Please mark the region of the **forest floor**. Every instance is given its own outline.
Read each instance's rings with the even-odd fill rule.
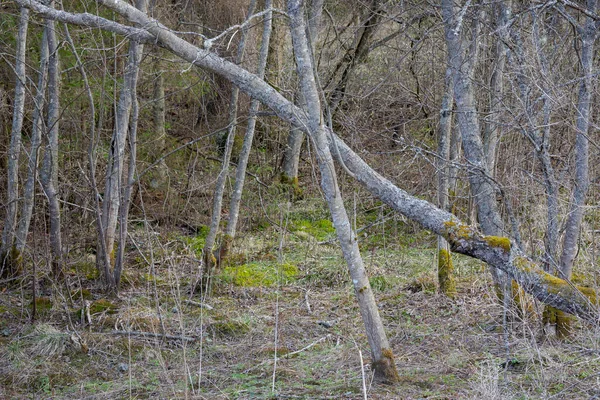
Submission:
[[[195,279],[205,231],[158,232],[143,223],[131,231],[135,245],[130,249],[128,266],[118,298],[105,297],[94,269],[93,257],[84,249],[72,255],[65,284],[55,287],[39,272],[35,323],[31,323],[32,304],[31,285],[24,283],[4,289],[0,299],[0,398],[107,399],[145,398],[238,399],[448,399],[588,399],[600,397],[600,335],[598,327],[578,324],[572,338],[560,341],[542,331],[540,303],[524,319],[512,314],[508,335],[503,334],[502,313],[490,284],[489,274],[480,262],[457,256],[455,260],[459,294],[452,300],[436,293],[434,237],[426,233],[415,233],[399,219],[400,233],[384,225],[380,234],[377,227],[360,236],[364,259],[395,356],[401,382],[394,386],[372,383],[369,349],[348,274],[325,211],[320,214],[301,210],[280,220],[285,230],[266,225],[238,238],[230,266],[222,268],[214,281],[214,293],[209,299],[189,292]]]

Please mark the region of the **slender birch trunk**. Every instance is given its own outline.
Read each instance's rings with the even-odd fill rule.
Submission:
[[[11,137],[8,152],[6,213],[0,251],[0,276],[10,276],[19,274],[22,269],[20,262],[21,256],[14,250],[15,240],[15,229],[17,225],[18,197],[18,172],[24,114],[26,75],[26,58],[27,34],[29,19],[29,9],[21,6],[17,37],[17,44],[15,68],[15,91],[13,105],[13,115]]]
[[[23,202],[22,209],[16,236],[16,247],[19,254],[22,254],[26,244],[35,201],[35,189],[38,170],[40,148],[42,139],[42,133],[44,129],[43,112],[45,104],[46,87],[48,78],[48,63],[49,59],[47,34],[46,30],[43,30],[40,51],[40,61],[38,81],[34,103],[33,121],[28,158],[28,173],[23,192]]]
[[[339,241],[351,276],[371,350],[374,370],[377,379],[391,383],[397,382],[399,378],[394,359],[368,278],[359,250],[357,238],[352,229],[341,195],[337,181],[333,159],[328,146],[327,131],[323,126],[321,119],[321,109],[319,95],[315,79],[306,32],[302,4],[302,0],[289,0],[288,5],[288,12],[291,18],[291,28],[292,40],[300,82],[300,87],[307,103],[308,121],[308,129],[311,133],[321,176],[321,186],[325,194]]]
[[[230,251],[236,234],[237,223],[239,218],[239,213],[249,155],[251,150],[260,103],[257,99],[253,98],[250,105],[249,118],[243,144],[240,154],[237,168],[234,188],[231,196],[229,212],[229,218],[219,254],[219,261],[222,261]],[[269,51],[270,40],[272,29],[272,11],[264,15],[262,37],[257,70],[257,75],[260,79],[264,79]],[[270,9],[272,6],[272,0],[265,0],[265,9]]]
[[[225,186],[229,173],[229,164],[236,134],[238,105],[239,88],[233,85],[232,89],[229,108],[229,125],[221,170],[218,176],[213,196],[212,212],[210,228],[205,243],[202,260],[204,264],[201,269],[204,279],[204,285],[208,293],[210,287],[210,281],[217,263],[217,260],[213,254],[213,250],[219,230],[221,219],[222,204]],[[242,30],[236,58],[236,64],[241,65],[244,59],[246,40],[249,28],[246,25]],[[248,10],[247,18],[250,18],[254,12],[256,4],[256,0],[251,0]]]
[[[61,226],[59,197],[57,189],[58,181],[58,156],[59,116],[60,109],[59,94],[60,77],[58,55],[58,43],[55,28],[55,21],[47,19],[45,25],[48,44],[49,59],[48,66],[48,101],[46,131],[46,137],[47,141],[40,175],[40,179],[45,195],[48,200],[50,227],[49,237],[50,243],[52,273],[54,277],[61,277],[63,272]]]

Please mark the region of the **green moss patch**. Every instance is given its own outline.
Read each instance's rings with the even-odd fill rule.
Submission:
[[[336,232],[332,222],[327,219],[320,219],[315,221],[299,218],[291,221],[289,229],[299,235],[297,236],[304,237],[309,235],[318,241],[323,241],[329,238],[333,234]]]
[[[294,281],[298,274],[298,268],[294,265],[285,263],[281,264],[269,262],[254,262],[237,266],[227,266],[220,275],[220,279],[226,282],[232,283],[237,286],[271,286],[276,283],[283,284],[288,284]]]

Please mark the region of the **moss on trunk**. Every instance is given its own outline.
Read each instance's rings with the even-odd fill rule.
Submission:
[[[453,299],[456,295],[456,283],[454,277],[454,268],[450,252],[445,249],[440,249],[438,252],[438,279],[440,292]]]
[[[372,366],[374,373],[374,377],[376,381],[387,384],[394,384],[400,382],[400,377],[395,364],[394,360],[394,356],[392,350],[388,348],[384,348],[382,351],[382,356],[380,359],[373,361]]]

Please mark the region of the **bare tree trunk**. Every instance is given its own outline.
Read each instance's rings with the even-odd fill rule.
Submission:
[[[19,254],[22,254],[26,244],[35,201],[35,190],[38,168],[39,152],[42,139],[42,133],[44,129],[43,113],[45,102],[45,98],[48,75],[48,63],[49,59],[48,48],[47,33],[45,29],[42,34],[42,38],[40,48],[40,66],[36,96],[34,102],[33,121],[28,158],[28,174],[23,193],[23,204],[16,237],[16,247]]]
[[[155,177],[156,182],[151,184],[156,187],[163,185],[166,181],[167,175],[167,166],[165,161],[161,156],[165,146],[166,133],[165,122],[165,103],[164,80],[163,74],[160,70],[160,58],[158,58],[155,67],[155,78],[153,92],[153,124],[156,137],[153,141],[153,162],[160,158],[159,164],[156,167],[157,176]]]
[[[143,45],[133,40],[129,43],[128,62],[125,73],[123,85],[119,97],[115,120],[115,124],[110,148],[102,210],[102,225],[104,232],[98,232],[103,235],[98,238],[105,243],[99,243],[99,249],[98,254],[104,259],[98,259],[98,268],[102,270],[106,285],[112,290],[116,290],[116,285],[112,271],[106,267],[114,265],[115,258],[114,243],[115,245],[117,223],[121,204],[123,169],[125,154],[125,149],[130,119],[131,110],[137,88],[137,82],[140,62],[143,51]],[[146,0],[138,0],[136,5],[142,12],[146,12]]]
[[[50,239],[52,273],[54,277],[62,277],[62,247],[60,213],[60,207],[57,188],[58,182],[58,146],[59,124],[59,93],[60,77],[58,57],[58,44],[56,36],[55,25],[53,20],[47,18],[45,27],[48,43],[49,60],[48,67],[48,104],[46,130],[47,128],[47,139],[40,179],[45,195],[48,200],[50,224],[49,241]]]
[[[557,264],[559,206],[558,201],[558,182],[556,178],[549,151],[550,147],[552,105],[551,92],[544,79],[539,79],[534,82],[532,78],[528,78],[525,68],[527,62],[524,52],[522,40],[517,30],[512,30],[512,34],[515,45],[512,58],[516,74],[517,91],[527,120],[526,128],[522,129],[524,135],[533,145],[536,156],[540,162],[543,176],[546,195],[546,233],[544,241],[545,247],[544,263],[546,272],[551,272]],[[536,49],[535,53],[536,61],[540,66],[542,76],[547,77],[550,73],[549,67],[544,54],[542,42],[547,39],[541,37],[539,22],[540,17],[534,15],[534,21],[532,31]],[[540,128],[539,120],[535,108],[536,99],[532,99],[530,93],[530,87],[540,85],[543,93],[541,97],[543,118],[542,124],[543,128]]]
[[[495,176],[496,154],[496,149],[499,137],[500,123],[501,118],[504,81],[503,77],[506,61],[508,49],[505,44],[509,36],[509,30],[507,25],[510,18],[511,6],[511,0],[506,1],[502,0],[492,5],[495,22],[495,29],[497,36],[495,40],[495,53],[490,85],[490,115],[485,127],[483,142],[489,171],[492,177]]]
[[[581,38],[581,71],[583,76],[580,85],[576,110],[577,114],[576,123],[575,164],[575,186],[566,222],[560,266],[560,276],[567,280],[571,278],[574,261],[577,253],[577,243],[579,239],[584,210],[585,202],[589,186],[589,131],[591,110],[592,82],[592,72],[594,56],[594,44],[597,33],[596,22],[592,17],[588,16],[584,26],[580,32]],[[556,314],[557,332],[558,336],[567,336],[571,330],[569,317],[562,314]],[[586,0],[587,9],[595,13],[597,8],[597,0]]]
[[[593,289],[573,286],[566,281],[546,273],[534,262],[522,255],[519,249],[512,245],[508,238],[483,235],[476,229],[465,224],[456,217],[424,200],[413,197],[376,172],[331,131],[327,129],[329,133],[329,147],[368,191],[393,209],[438,235],[442,235],[449,241],[452,251],[475,257],[508,274],[537,299],[568,313],[575,314],[592,323],[596,323],[598,317],[597,304],[598,300],[597,293]],[[304,113],[269,85],[252,74],[208,51],[195,46],[181,38],[156,21],[152,21],[138,10],[119,0],[99,0],[100,3],[110,8],[129,21],[144,26],[143,30],[87,18],[81,14],[70,13],[51,9],[33,0],[16,0],[18,4],[32,8],[37,13],[66,22],[86,26],[99,27],[124,35],[132,35],[148,43],[157,43],[188,62],[219,74],[273,110],[279,117],[288,122],[305,127],[307,133],[313,134],[309,129],[309,121]]]
[[[375,375],[377,379],[393,383],[400,379],[395,365],[393,356],[369,281],[359,250],[357,238],[351,227],[338,185],[333,161],[327,141],[327,131],[321,123],[321,109],[318,90],[315,79],[305,27],[302,4],[302,0],[289,0],[288,5],[288,12],[291,18],[291,31],[294,50],[300,81],[300,87],[307,103],[308,119],[308,129],[314,142],[314,146],[321,174],[321,186],[325,194],[339,241],[352,279],[371,350]]]
[[[250,105],[249,118],[242,148],[239,157],[234,187],[230,202],[229,214],[229,218],[219,254],[219,261],[225,258],[231,249],[236,232],[237,223],[239,218],[240,205],[245,179],[245,175],[254,135],[257,115],[260,105],[258,100],[253,98]],[[262,37],[258,65],[257,75],[260,79],[264,79],[269,49],[270,40],[272,29],[272,11],[264,15]],[[272,6],[272,0],[265,0],[265,9],[270,9]]]
[[[464,152],[468,165],[468,175],[472,195],[476,203],[478,221],[485,235],[501,235],[504,231],[503,223],[496,202],[496,189],[490,180],[489,171],[482,141],[477,112],[472,81],[472,77],[477,60],[478,52],[478,39],[479,25],[478,16],[474,17],[470,42],[463,32],[465,24],[465,18],[468,11],[469,2],[461,9],[455,8],[452,0],[443,0],[442,7],[447,43],[454,83],[454,94],[456,105],[458,127],[461,135]],[[491,272],[498,289],[509,284],[501,271],[492,268]]]
[[[129,132],[129,144],[130,150],[128,171],[126,184],[122,188],[122,201],[120,206],[119,219],[119,242],[113,276],[115,287],[115,291],[118,291],[124,266],[125,254],[125,250],[127,241],[128,225],[128,219],[131,201],[131,197],[135,180],[137,153],[137,131],[139,116],[139,105],[135,91],[132,95],[132,105],[131,120]]]
[[[450,170],[449,165],[450,149],[452,129],[453,87],[451,68],[447,67],[445,78],[445,88],[440,113],[438,148],[438,153],[436,161],[436,166],[438,177],[438,205],[441,209],[449,211],[449,174]],[[456,285],[454,277],[454,269],[448,243],[443,236],[438,236],[437,245],[438,279],[440,291],[452,299],[456,294]]]
[[[219,230],[221,218],[222,204],[225,186],[229,173],[229,164],[236,134],[239,90],[238,86],[233,86],[232,89],[229,108],[229,124],[224,154],[223,153],[222,167],[217,179],[216,185],[213,196],[212,212],[210,228],[205,243],[202,260],[205,265],[201,269],[204,279],[204,285],[207,292],[210,290],[210,281],[217,263],[213,250]],[[243,27],[242,34],[238,47],[236,59],[236,64],[240,65],[244,59],[246,38],[248,34],[248,27]],[[256,4],[256,0],[251,0],[248,10],[247,18],[250,18],[254,12]]]
[[[18,30],[15,69],[15,92],[13,104],[13,116],[11,136],[8,152],[7,175],[7,189],[6,212],[0,251],[0,277],[19,274],[21,269],[20,262],[20,255],[14,250],[15,230],[17,223],[18,199],[18,174],[22,127],[23,127],[25,96],[26,72],[26,60],[27,34],[29,18],[29,9],[21,6]]]
[[[292,125],[288,135],[287,142],[284,153],[281,182],[291,186],[295,197],[301,196],[302,191],[299,185],[298,174],[299,163],[304,136],[301,128]],[[312,58],[314,60],[316,41],[317,43],[324,0],[312,0],[309,9],[309,22],[307,32]],[[296,93],[296,104],[302,109],[306,109],[307,105],[302,92],[299,88]],[[314,62],[312,66],[316,68]]]

